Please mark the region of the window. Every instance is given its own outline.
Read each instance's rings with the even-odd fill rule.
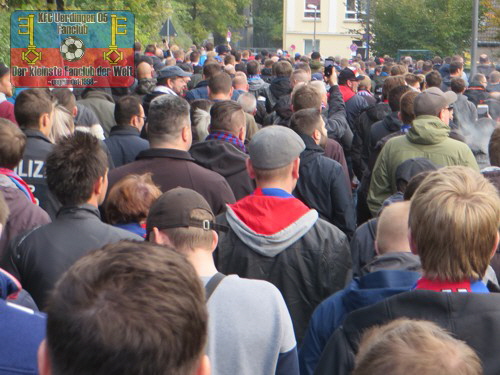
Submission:
[[[359,20],[361,15],[365,14],[366,13],[367,5],[367,0],[345,0],[345,1],[346,8],[345,19],[354,20]]]
[[[315,16],[315,10],[316,12],[316,18],[320,18],[321,12],[320,13],[321,0],[304,0],[305,8],[304,13],[304,17],[313,19]],[[313,8],[316,7],[316,10]]]
[[[306,55],[312,52],[313,52],[313,39],[304,39],[304,54]],[[320,40],[318,39],[316,39],[316,45],[314,49],[316,51],[320,51]]]

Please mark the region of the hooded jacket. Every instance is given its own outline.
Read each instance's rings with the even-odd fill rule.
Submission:
[[[305,150],[300,154],[300,167],[299,174],[300,176],[293,194],[308,206],[317,210],[321,217],[336,226],[341,230],[351,239],[356,227],[354,209],[350,190],[346,183],[345,176],[340,164],[324,155],[324,150],[318,145],[314,141],[311,137],[303,134],[299,134],[306,146]]]
[[[191,147],[190,152],[192,156],[198,164],[205,168],[209,169],[220,174],[225,178],[232,190],[236,199],[236,201],[252,193],[254,189],[254,185],[247,172],[246,167],[246,160],[248,156],[233,145],[227,142],[220,140],[213,139],[195,144]]]
[[[95,113],[99,119],[99,122],[103,129],[107,138],[112,127],[116,124],[114,116],[114,112],[115,104],[112,96],[106,92],[98,89],[93,89],[83,93],[83,99],[78,102],[92,109]]]
[[[266,109],[268,113],[272,112],[276,104],[280,98],[286,96],[290,96],[292,89],[290,85],[290,77],[275,77],[271,82],[269,87],[269,91],[270,95],[268,95],[266,102]]]
[[[258,77],[252,77],[248,79],[249,89],[249,93],[251,93],[258,99],[259,96],[263,96],[267,99],[271,94],[270,93],[270,84],[265,82],[262,78]]]
[[[336,291],[342,289],[347,279],[351,264],[347,237],[336,227],[319,218],[316,211],[310,209],[297,199],[281,190],[277,189],[256,189],[255,193],[232,205],[228,205],[228,212],[217,217],[217,222],[229,227],[228,233],[220,233],[218,248],[214,254],[217,269],[226,274],[237,274],[241,277],[266,280],[274,284],[282,293],[291,315],[297,341],[301,341],[310,317],[315,307],[325,298]]]
[[[370,130],[371,153],[373,151],[378,141],[390,134],[400,131],[402,124],[398,117],[398,112],[392,112],[383,119],[373,124]]]
[[[497,354],[500,350],[500,344],[495,338],[500,336],[500,295],[496,293],[450,293],[421,290],[417,290],[402,293],[384,300],[374,305],[356,310],[347,316],[343,324],[330,338],[324,350],[314,374],[319,375],[345,375],[350,374],[354,366],[354,358],[359,346],[359,341],[364,331],[376,325],[382,325],[399,318],[405,318],[431,321],[450,332],[454,337],[467,343],[479,356],[483,365],[485,375],[495,375],[500,373],[500,358]]]
[[[396,192],[396,186],[395,173],[396,169],[402,162],[411,158],[426,158],[441,166],[453,166],[458,165],[467,166],[479,171],[479,168],[472,152],[466,144],[449,138],[450,128],[436,116],[425,115],[417,117],[413,122],[412,126],[406,135],[390,139],[383,148],[375,164],[368,194],[368,205],[373,215],[377,213],[385,199]]]
[[[421,276],[419,272],[406,271],[403,266],[400,270],[381,270],[353,280],[346,288],[329,297],[318,306],[311,318],[307,332],[299,352],[300,375],[312,375],[321,356],[323,350],[333,332],[341,325],[347,314],[360,308],[374,304],[388,297],[410,290]]]

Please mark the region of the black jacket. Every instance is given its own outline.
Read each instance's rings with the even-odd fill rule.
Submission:
[[[105,139],[104,141],[110,152],[115,168],[134,161],[136,157],[140,152],[149,148],[149,142],[146,140],[141,138],[139,130],[129,125],[117,126],[112,127],[111,129],[109,138]]]
[[[487,294],[477,293],[449,293],[417,290],[403,293],[387,299],[375,305],[357,310],[348,315],[343,324],[331,337],[323,352],[322,356],[314,374],[319,375],[333,374],[340,375],[350,374],[354,366],[354,356],[358,349],[360,337],[365,330],[376,325],[382,325],[397,318],[404,317],[412,319],[432,321],[448,331],[456,338],[464,341],[476,351],[482,362],[485,375],[496,375],[500,373],[500,358],[497,354],[500,350],[500,343],[496,338],[500,336],[500,295],[496,293]]]
[[[193,157],[199,165],[218,173],[224,177],[233,191],[236,201],[252,193],[254,189],[254,185],[247,172],[246,167],[246,159],[249,157],[235,146],[225,141],[213,139],[195,144],[191,147],[190,152]]]
[[[468,88],[464,93],[465,96],[472,102],[473,102],[476,107],[480,104],[485,104],[485,101],[490,98],[489,94],[484,87],[480,84],[475,82],[471,82]]]
[[[383,119],[373,124],[371,128],[370,140],[371,144],[371,152],[373,152],[377,143],[383,138],[388,135],[400,131],[403,124],[398,118],[397,112],[392,112]]]
[[[317,217],[317,213],[313,210],[295,220],[293,216],[296,212],[293,207],[288,207],[287,201],[293,203],[294,199],[275,198],[281,204],[285,204],[278,210],[266,201],[261,205],[247,204],[249,212],[240,219],[232,210],[243,201],[259,200],[259,197],[249,196],[228,208],[228,212],[217,217],[217,222],[230,228],[229,232],[220,232],[218,245],[214,257],[217,269],[224,274],[236,274],[241,277],[265,280],[275,285],[281,292],[290,312],[297,342],[301,342],[314,308],[324,299],[333,293],[343,288],[350,274],[350,257],[347,237],[336,227]],[[290,225],[278,232],[268,235],[259,234],[245,223],[249,215],[255,217],[257,211],[264,215],[256,219],[262,222],[276,223],[285,217],[292,218]]]
[[[7,270],[20,280],[22,285],[32,296],[39,308],[44,309],[47,296],[61,275],[74,263],[91,250],[123,240],[133,240],[142,241],[142,238],[132,233],[101,222],[99,211],[95,206],[84,204],[79,206],[63,207],[59,212],[56,219],[51,223],[40,227],[18,237],[9,247],[10,266]]]
[[[33,129],[25,129],[24,132],[27,137],[26,147],[21,162],[15,170],[18,175],[32,188],[32,191],[39,204],[49,215],[53,220],[56,216],[57,212],[61,206],[59,202],[52,194],[48,188],[45,176],[45,162],[48,155],[52,150],[54,146],[47,137],[37,130]]]
[[[113,169],[109,174],[109,182],[108,193],[114,184],[124,177],[129,174],[139,174],[151,172],[153,180],[160,188],[164,192],[179,186],[195,190],[203,196],[207,201],[216,215],[224,211],[226,203],[233,203],[235,200],[233,192],[225,179],[217,173],[202,167],[196,163],[190,154],[186,151],[174,149],[157,149],[150,149],[140,152],[135,161],[118,168]]]
[[[300,163],[299,178],[293,194],[308,206],[317,210],[321,217],[336,226],[351,238],[355,230],[356,225],[354,209],[351,195],[346,185],[344,173],[340,164],[324,155],[324,150],[318,145],[314,141],[310,136],[299,134],[306,146],[305,150],[300,154]]]
[[[279,99],[285,96],[290,96],[292,89],[290,85],[290,77],[275,77],[271,82],[269,88],[270,94],[266,99],[266,109],[268,113],[272,112],[274,107]]]

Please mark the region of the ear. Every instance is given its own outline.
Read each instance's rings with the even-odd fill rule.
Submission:
[[[206,88],[207,86],[208,97],[210,97],[211,93],[211,91],[209,87],[207,85]]]
[[[46,339],[44,339],[41,343],[38,349],[37,355],[37,359],[39,374],[42,375],[50,375],[52,371],[51,370],[51,364],[50,357],[48,351]]]
[[[418,250],[415,242],[411,233],[411,229],[409,227],[408,232],[408,241],[410,246],[411,252],[411,253],[415,255],[419,255],[418,252]]]
[[[498,248],[500,240],[500,233],[498,232],[497,231],[496,239],[495,243],[493,247],[490,259],[494,256]]]
[[[401,114],[401,112],[398,112],[397,116],[400,121],[402,121]]]
[[[216,231],[214,230],[212,230],[212,244],[211,251],[213,252],[216,248],[218,244],[218,235]]]
[[[191,131],[189,126],[186,126],[182,129],[181,134],[182,140],[187,143],[189,140],[189,132]]]
[[[321,140],[321,133],[319,129],[314,129],[312,136],[313,140],[317,143]]]
[[[75,107],[73,109],[73,114],[72,112],[73,118],[77,118],[76,117],[78,113],[78,108],[75,104]]]
[[[234,92],[234,88],[232,86],[230,89],[229,95],[231,98]]]
[[[102,176],[98,178],[98,179],[94,184],[94,188],[93,188],[95,196],[99,196],[103,193],[103,189],[106,189],[105,178],[106,177]]]
[[[40,116],[39,121],[39,126],[43,133],[46,130],[44,129],[50,128],[51,123],[50,114],[48,113],[44,113]]]
[[[247,158],[246,161],[246,167],[248,174],[251,179],[255,179],[255,172],[252,165],[250,158]]]
[[[171,246],[172,244],[167,234],[163,232],[162,232],[156,227],[155,226],[150,234],[150,242],[154,243],[158,245],[166,245]]]
[[[209,359],[207,355],[203,355],[203,356],[200,360],[199,365],[197,369],[195,374],[198,375],[210,375],[211,373],[210,367],[210,363]]]
[[[292,175],[294,179],[294,180],[298,180],[299,176],[300,160],[300,158],[298,158],[291,163],[293,163],[292,170]]]

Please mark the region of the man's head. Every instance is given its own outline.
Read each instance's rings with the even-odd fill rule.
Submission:
[[[203,288],[193,267],[183,256],[168,248],[146,243],[123,241],[94,251],[77,261],[60,279],[51,295],[47,310],[47,338],[39,350],[39,367],[41,375],[53,375],[156,374],[189,375],[209,373],[207,358],[203,355],[207,334],[207,314]]]
[[[7,97],[11,97],[13,94],[13,89],[12,85],[10,81],[10,70],[5,64],[1,63],[0,64],[0,93],[4,93]]]
[[[377,231],[375,243],[376,252],[380,255],[395,252],[411,252],[408,240],[408,221],[410,206],[410,202],[408,201],[393,203],[383,209],[379,217],[377,224]]]
[[[408,86],[404,85],[405,86],[398,86],[390,90],[388,97],[390,107],[392,112],[399,112],[400,110],[400,101],[402,96],[406,93],[413,90]]]
[[[403,76],[388,76],[384,81],[382,89],[382,100],[388,100],[390,91],[394,88],[398,86],[402,86],[407,85]]]
[[[258,61],[252,60],[247,63],[247,72],[249,76],[253,75],[257,75],[260,74],[260,65]]]
[[[451,118],[451,113],[453,109],[452,105],[457,99],[457,95],[451,91],[444,93],[437,87],[431,87],[418,95],[414,101],[414,110],[415,116],[429,115],[439,117],[447,126]]]
[[[300,69],[295,69],[297,70],[293,71],[290,79],[290,85],[293,89],[298,83],[306,83],[310,81],[311,77],[310,73],[304,70]]]
[[[255,134],[249,144],[249,153],[250,157],[247,161],[247,169],[250,177],[256,180],[257,187],[272,187],[281,188],[291,192],[295,186],[299,176],[300,153],[305,149],[305,145],[301,138],[292,130],[283,126],[273,125],[262,128]]]
[[[480,73],[476,73],[478,74],[474,74],[471,79],[471,86],[474,85],[486,87],[487,85],[487,80],[485,75]]]
[[[355,92],[356,92],[358,87],[359,81],[363,80],[365,76],[359,75],[358,75],[351,69],[347,67],[340,71],[340,72],[338,76],[338,81],[339,85],[342,85],[347,86],[353,90]]]
[[[460,77],[462,75],[464,66],[463,67],[463,63],[459,62],[460,61],[450,62],[449,71],[451,76],[456,76]]]
[[[456,77],[451,80],[451,86],[450,84],[451,91],[455,92],[457,94],[463,94],[466,89],[466,84],[464,79]]]
[[[467,280],[480,280],[484,276],[491,257],[498,245],[498,230],[500,223],[500,199],[495,187],[479,173],[468,167],[445,167],[429,174],[412,197],[409,222],[410,232],[410,244],[413,252],[420,256],[424,273],[427,278],[450,282],[457,282]]]
[[[210,78],[208,88],[209,99],[228,100],[230,100],[233,92],[232,81],[230,75],[224,72],[222,72]]]
[[[479,357],[467,344],[454,338],[442,328],[431,322],[405,319],[398,319],[380,327],[374,327],[363,334],[355,362],[355,368],[351,375],[398,375],[402,374],[411,375],[482,375],[483,371]]]
[[[47,184],[50,190],[64,206],[77,205],[85,203],[89,203],[97,206],[103,202],[107,187],[107,181],[108,159],[97,138],[88,133],[80,132],[76,132],[71,136],[63,139],[56,144],[53,150],[48,156],[45,164],[46,172]]]
[[[400,113],[399,117],[403,124],[411,124],[415,118],[414,109],[414,99],[420,94],[414,91],[410,91],[403,94],[400,100]]]
[[[162,147],[163,144],[167,144],[171,148],[177,148],[187,150],[191,147],[192,139],[190,119],[190,107],[186,100],[178,96],[170,95],[161,95],[151,101],[148,117],[148,122],[147,131],[148,137],[151,147]]]
[[[420,77],[417,75],[412,73],[408,73],[404,75],[404,78],[408,86],[409,86],[418,91],[420,91],[421,81]]]
[[[26,137],[19,127],[8,119],[0,118],[0,168],[13,169],[19,164],[23,156],[26,144]]]
[[[276,77],[290,77],[292,73],[293,69],[291,64],[287,61],[283,60],[285,61],[279,61],[273,65],[273,73],[274,71]]]
[[[195,250],[200,250],[212,252],[217,245],[217,235],[214,229],[218,226],[215,223],[215,216],[206,200],[198,193],[190,189],[178,187],[167,192],[161,195],[151,208],[147,220],[147,231],[150,241],[158,244],[171,246],[177,251],[186,255]]]
[[[487,54],[481,54],[479,57],[479,63],[482,64],[488,64],[490,63],[489,58]]]
[[[114,112],[114,117],[117,124],[122,126],[129,125],[141,131],[144,125],[145,121],[145,115],[144,110],[139,100],[134,96],[123,96],[116,102]]]
[[[325,147],[328,136],[324,121],[321,115],[321,111],[316,108],[311,108],[309,109],[304,109],[294,112],[291,118],[290,127],[293,130],[297,133],[309,136],[320,146]]]
[[[75,96],[72,91],[67,88],[56,88],[51,92],[57,101],[58,105],[60,105],[67,109],[67,110],[74,118],[77,114],[76,100]]]
[[[35,129],[41,131],[46,137],[50,134],[55,106],[55,102],[46,89],[30,89],[22,91],[17,97],[14,108],[15,117],[20,127]]]
[[[434,87],[440,88],[442,83],[442,78],[439,72],[437,71],[431,71],[430,73],[426,74],[425,78],[426,86],[427,88]]]
[[[292,105],[293,111],[298,111],[302,109],[307,109],[312,108],[317,109],[321,109],[322,103],[322,99],[321,95],[316,88],[309,84],[303,84],[295,87],[292,93]]]
[[[217,102],[211,107],[210,112],[211,121],[210,126],[210,131],[223,131],[231,134],[239,138],[243,143],[245,139],[246,129],[246,118],[242,106],[236,102],[229,100],[225,101]]]
[[[138,80],[145,79],[152,79],[154,70],[153,66],[150,62],[146,61],[142,61],[137,65],[136,70],[136,75]],[[149,56],[144,56],[147,57]]]
[[[488,148],[490,163],[493,166],[500,167],[500,126],[497,126],[493,132],[490,139],[489,144],[489,150]]]
[[[187,72],[183,70],[179,67],[175,65],[169,66],[163,68],[159,71],[157,79],[158,85],[166,86],[180,96],[187,90],[187,84],[190,80],[192,73]]]
[[[316,51],[313,51],[311,55],[311,59],[316,61],[320,61],[321,57],[320,53]]]
[[[500,72],[498,71],[494,71],[490,73],[489,78],[490,84],[499,84],[500,82]]]
[[[249,91],[249,86],[246,74],[242,72],[237,72],[235,76],[232,81],[232,85],[234,90],[238,90],[242,91],[246,93]]]
[[[221,67],[220,65],[216,63],[211,62],[209,63],[204,64],[203,69],[203,77],[205,80],[209,80],[216,75],[220,73],[221,73]]]
[[[257,110],[257,100],[253,94],[249,93],[244,93],[239,96],[237,101],[242,107],[243,111],[251,115],[255,114]]]

